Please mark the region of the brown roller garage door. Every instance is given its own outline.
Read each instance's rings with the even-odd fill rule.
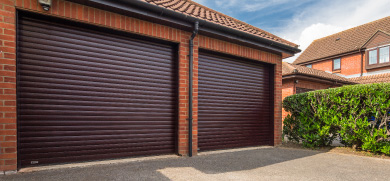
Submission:
[[[115,158],[142,155],[175,153],[176,147],[177,91],[177,75],[176,50],[175,46],[134,39],[93,30],[79,25],[66,25],[61,21],[45,21],[21,17],[18,24],[18,90],[19,158],[21,166],[25,167],[34,164],[44,164]]]
[[[221,149],[239,147],[265,145],[271,144],[272,133],[271,122],[272,109],[271,104],[272,100],[270,78],[271,80],[271,67],[257,62],[253,62],[246,60],[233,59],[220,56],[216,56],[202,52],[199,56],[199,66],[198,131],[198,139],[200,151],[206,150]]]

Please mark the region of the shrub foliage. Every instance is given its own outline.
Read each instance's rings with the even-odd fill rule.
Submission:
[[[284,120],[283,133],[289,140],[300,142],[307,147],[313,147],[329,146],[339,136],[344,145],[369,151],[375,152],[379,152],[390,155],[390,83],[355,85],[323,90],[314,91],[290,96],[283,100],[283,108],[290,113]]]

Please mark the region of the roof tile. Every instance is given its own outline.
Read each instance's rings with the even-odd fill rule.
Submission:
[[[192,13],[195,8],[195,6],[191,4],[190,3],[188,7],[185,11],[185,13],[190,14]],[[184,9],[180,9],[178,10],[183,10],[184,12]]]
[[[324,79],[337,81],[350,83],[352,84],[356,83],[354,81],[337,75],[323,71],[310,68],[303,66],[290,64],[286,62],[283,62],[282,71],[282,76],[284,76],[296,74],[301,74],[313,76],[318,77]]]
[[[195,6],[194,4],[195,8],[193,14],[195,16],[199,16],[200,14],[200,7],[199,6]]]
[[[365,24],[328,36],[313,41],[305,51],[295,60],[293,64],[301,64],[309,62],[315,60],[353,51],[358,50],[379,30],[390,32],[390,16],[384,18]]]
[[[283,39],[268,32],[256,27],[250,25],[246,23],[233,18],[197,3],[190,0],[143,0],[143,1],[162,7],[169,9],[198,18],[199,18],[221,25],[234,29],[239,30],[264,38],[277,42],[293,47],[297,48],[298,45]]]
[[[188,9],[190,5],[191,4],[187,2],[183,2],[185,3],[179,7],[178,10],[178,11],[185,12],[186,12],[187,8]]]
[[[390,73],[385,73],[383,74],[371,75],[354,78],[349,79],[351,80],[358,83],[362,84],[379,83],[383,83],[387,82],[390,83]]]
[[[173,4],[172,9],[175,9],[176,10],[182,7],[183,7],[183,5],[187,2],[181,1],[177,2],[174,6]]]

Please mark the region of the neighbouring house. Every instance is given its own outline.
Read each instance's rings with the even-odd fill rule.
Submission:
[[[196,155],[198,151],[262,145],[277,145],[281,143],[282,107],[282,59],[300,52],[297,45],[258,28],[213,10],[189,0],[55,0],[49,1],[27,0],[2,0],[0,4],[1,43],[0,133],[0,171],[11,171],[32,166],[160,154]]]
[[[349,79],[330,73],[323,71],[310,68],[304,66],[296,65],[285,62],[283,62],[282,69],[282,99],[288,96],[300,93],[317,90],[324,89],[339,87],[345,85],[349,85],[356,84],[355,82]],[[283,108],[283,120],[287,116],[288,112],[285,112]]]
[[[352,81],[360,83],[369,83],[390,82],[389,75],[390,77],[390,16],[365,24],[313,41],[309,47],[292,63],[294,64],[309,67],[314,69],[321,70],[351,79]]]

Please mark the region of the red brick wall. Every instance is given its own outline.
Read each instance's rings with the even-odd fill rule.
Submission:
[[[291,95],[295,94],[295,90],[294,81],[293,79],[288,79],[290,80],[283,80],[282,87],[282,100],[287,97]],[[284,118],[288,115],[288,111],[287,113],[283,108],[282,110],[282,118],[284,121]]]
[[[361,53],[357,53],[355,54],[349,55],[342,57],[341,58],[341,70],[339,71],[333,71],[332,69],[333,64],[332,63],[333,59],[331,60],[325,60],[318,62],[316,62],[312,64],[312,68],[314,69],[332,72],[337,73],[348,76],[349,75],[353,75],[360,74],[361,72]],[[366,66],[366,55],[367,54],[363,53],[363,73],[385,70],[389,69],[389,67],[385,67],[366,70],[365,68]]]
[[[320,61],[320,62],[313,63],[313,69],[321,70],[331,72],[337,73],[345,75],[351,75],[360,74],[361,72],[361,55],[360,53],[356,53],[356,54],[349,55],[342,57],[341,58],[341,70],[335,71],[333,71],[333,59]]]
[[[360,74],[361,72],[361,55],[360,53],[356,53],[356,54],[349,55],[342,57],[341,58],[341,70],[335,71],[333,71],[333,63],[332,65],[333,59],[321,61],[319,62],[313,63],[313,68],[319,70],[320,70],[337,73],[345,75],[349,75]]]
[[[341,70],[340,74],[347,75],[351,75],[360,74],[361,72],[361,54],[359,53],[355,54],[342,57],[341,60]]]
[[[145,21],[82,5],[61,0],[53,0],[53,4],[49,11],[44,11],[36,0],[0,0],[0,49],[3,53],[0,56],[0,145],[0,171],[17,170],[16,109],[16,96],[15,49],[15,8],[27,10],[59,17],[110,28],[174,42],[179,44],[179,131],[179,154],[186,155],[188,152],[188,124],[187,120],[188,114],[188,44],[189,38],[191,33],[183,31],[170,27]],[[193,123],[194,127],[193,132],[193,151],[196,156],[197,152],[197,143],[198,79],[198,47],[257,60],[274,64],[276,68],[275,73],[275,83],[274,132],[275,130],[274,140],[275,144],[281,144],[282,90],[282,72],[281,56],[250,48],[204,36],[197,36],[194,42],[194,82]]]
[[[324,60],[324,61],[313,63],[312,66],[313,69],[321,70],[325,71],[332,72],[332,60]]]
[[[16,163],[17,152],[16,148],[17,144],[16,139],[16,86],[15,82],[16,78],[15,47],[15,13],[14,2],[10,0],[1,0],[0,3],[0,49],[2,52],[0,55],[0,104],[0,171],[5,170],[16,170]]]

